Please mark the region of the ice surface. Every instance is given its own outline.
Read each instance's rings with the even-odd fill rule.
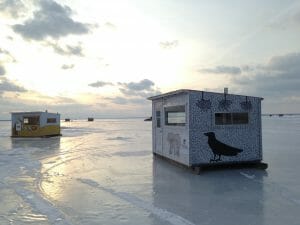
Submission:
[[[47,225],[52,224],[59,225],[82,224],[86,225],[107,224],[169,224],[176,225],[197,224],[222,225],[243,224],[298,225],[300,220],[300,163],[300,117],[288,117],[263,117],[263,137],[264,159],[270,165],[267,171],[252,169],[220,170],[207,171],[198,176],[185,169],[173,165],[161,159],[153,157],[151,150],[151,123],[136,119],[82,121],[62,122],[62,137],[27,139],[23,138],[10,139],[10,122],[0,121],[0,225],[13,224],[17,225],[30,224]]]

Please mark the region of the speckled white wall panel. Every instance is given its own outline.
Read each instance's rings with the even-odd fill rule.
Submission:
[[[260,98],[251,97],[247,97],[247,101],[250,102],[252,107],[245,108],[243,104],[246,100],[246,96],[231,95],[227,95],[225,99],[231,102],[226,109],[220,105],[224,99],[224,94],[205,92],[204,91],[203,98],[206,102],[210,101],[210,107],[200,107],[199,101],[202,99],[202,92],[190,92],[190,131],[190,165],[214,163],[239,162],[258,161],[262,160],[261,134],[261,117],[260,106],[261,102]],[[208,137],[203,134],[207,132],[214,132],[216,136],[216,139],[226,144],[244,150],[236,156],[221,156],[221,161],[215,162],[216,161],[210,162],[213,157],[213,153],[208,144]],[[232,112],[236,113],[249,112],[249,124],[235,125],[215,125],[215,113],[229,113]]]

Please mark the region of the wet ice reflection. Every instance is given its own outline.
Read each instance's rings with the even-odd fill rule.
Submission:
[[[252,174],[255,178],[251,179],[240,174],[239,170],[212,171],[208,171],[195,179],[195,175],[169,164],[161,159],[156,157],[153,163],[153,179],[154,201],[155,205],[158,205],[163,208],[168,209],[191,220],[194,224],[248,224],[250,220],[252,224],[263,224],[264,206],[264,189],[263,180],[266,173],[263,171],[252,171],[242,170],[246,173]],[[232,223],[237,220],[239,223]]]
[[[264,118],[263,123],[265,159],[271,165],[267,172],[249,169],[239,170],[220,170],[210,171],[198,176],[151,155],[151,123],[146,123],[141,120],[97,120],[92,123],[81,121],[63,123],[63,137],[43,139],[12,139],[4,135],[9,126],[7,124],[0,129],[0,224],[117,224],[242,224],[298,224],[300,207],[299,176],[297,172],[300,168],[297,162],[300,158],[298,148],[300,143],[298,117],[287,121]]]

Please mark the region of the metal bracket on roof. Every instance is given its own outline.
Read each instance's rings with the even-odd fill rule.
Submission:
[[[210,109],[211,109],[211,101],[209,99],[207,100],[204,99],[204,93],[202,90],[202,96],[201,100],[197,100],[196,106],[202,110],[202,111],[206,111]]]
[[[219,110],[223,110],[225,111],[229,110],[230,107],[232,103],[232,101],[230,100],[225,99],[227,98],[227,94],[225,92],[224,94],[224,99],[220,101],[219,100],[219,104],[218,108]]]
[[[240,105],[242,109],[246,111],[250,111],[252,108],[252,104],[250,100],[248,100],[248,96],[246,96],[246,101],[241,102]]]

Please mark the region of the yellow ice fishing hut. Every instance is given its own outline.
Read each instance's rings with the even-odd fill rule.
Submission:
[[[56,113],[50,113],[46,111],[44,112],[39,111],[37,112],[11,112],[12,119],[11,117],[12,125],[12,133],[11,137],[42,137],[59,136],[61,135],[60,130],[60,114]]]

